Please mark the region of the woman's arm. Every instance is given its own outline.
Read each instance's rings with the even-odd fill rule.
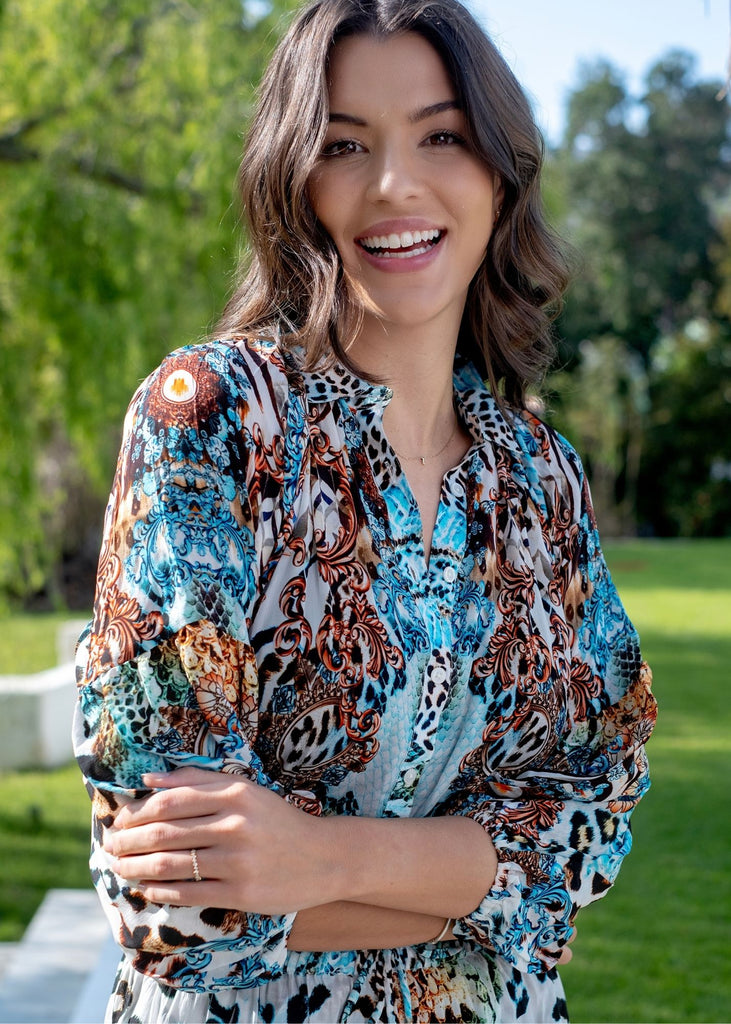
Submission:
[[[631,845],[630,815],[649,785],[645,745],[657,716],[649,669],[642,662],[637,635],[622,607],[601,552],[588,486],[578,457],[563,439],[535,421],[530,432],[518,430],[536,506],[541,511],[543,535],[550,543],[553,580],[518,596],[494,638],[492,667],[505,692],[516,686],[523,695],[508,717],[488,716],[482,745],[463,758],[449,796],[432,813],[473,817],[487,832],[499,858],[496,882],[479,907],[454,925],[455,936],[481,943],[519,970],[540,973],[558,964],[573,933],[576,913],[608,892]],[[560,710],[551,742],[534,744],[532,758],[501,761],[503,736],[512,729],[517,743],[540,736],[545,717],[540,696],[552,674],[551,689]],[[514,523],[501,556],[508,574],[515,570],[505,552],[520,550],[522,528]],[[550,650],[551,673],[541,681],[541,660],[531,663],[530,651]],[[516,679],[517,659],[511,648],[527,658],[526,674]],[[516,635],[504,627],[511,615],[523,625]],[[535,620],[534,609],[549,625],[548,631]]]
[[[145,776],[147,784],[165,786],[148,798],[130,803],[118,813],[114,828],[107,831],[104,847],[115,856],[114,871],[124,879],[145,878],[137,887],[149,901],[181,906],[202,904],[267,914],[298,911],[288,942],[290,950],[311,951],[398,947],[455,938],[451,925],[444,931],[445,919],[464,916],[476,908],[494,880],[497,863],[496,853],[485,831],[470,818],[384,819],[309,816],[272,792],[239,777],[191,768],[168,774]],[[203,881],[191,881],[191,848],[195,849]],[[569,962],[572,953],[565,950],[559,962]]]
[[[314,817],[295,807],[275,793],[240,776],[187,767],[173,773],[144,775],[143,781],[157,792],[120,810],[103,846],[115,858],[114,869],[124,879],[140,881],[139,887],[149,901],[185,906],[203,905],[267,914],[289,913],[343,901],[403,911],[427,919],[418,923],[420,942],[439,933],[439,920],[464,916],[476,908],[494,880],[498,860],[491,842],[481,825],[466,817],[383,819],[336,816]],[[190,849],[194,847],[203,881],[193,882]]]
[[[445,921],[468,913],[480,903],[484,891],[492,885],[497,867],[497,855],[485,831],[470,818],[374,819],[351,817],[312,818],[270,791],[240,778],[192,768],[172,773],[146,776],[144,781],[168,786],[151,797],[129,803],[118,813],[114,828],[106,831],[104,847],[115,854],[115,871],[125,879],[152,872],[153,878],[139,887],[150,901],[182,906],[204,904],[236,908],[248,875],[250,899],[276,900],[273,906],[298,905],[308,896],[315,899],[312,878],[319,878],[321,903],[299,909],[289,936],[288,949],[298,951],[392,948],[454,938],[453,926]],[[203,882],[164,883],[175,874],[188,880],[192,869],[191,847],[196,851]],[[565,948],[558,963],[567,963],[573,955]],[[233,877],[212,879],[210,874],[225,875],[228,870]]]
[[[430,942],[443,932],[446,920],[442,917],[372,906],[355,902],[337,901],[298,912],[288,942],[288,949],[296,951],[331,951],[336,950],[394,948]],[[453,938],[451,924],[442,936],[442,942]]]
[[[441,935],[441,941],[454,940],[453,922],[449,922],[445,932],[445,921],[441,918],[349,902],[333,902],[320,907],[315,907],[298,913],[289,936],[288,949],[295,951],[326,951],[346,949],[367,949],[392,948],[429,942]],[[557,963],[563,965],[571,961],[573,953],[567,945],[562,951]],[[569,942],[573,942],[576,935],[575,928]]]

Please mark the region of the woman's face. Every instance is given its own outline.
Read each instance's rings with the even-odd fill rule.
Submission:
[[[496,176],[470,151],[465,140],[466,121],[445,68],[434,48],[418,34],[408,33],[383,40],[364,34],[340,40],[331,54],[329,89],[330,120],[322,152],[309,183],[309,194],[315,213],[337,246],[351,290],[363,305],[367,316],[403,326],[423,324],[439,317],[452,328],[460,322],[469,284],[482,261],[492,230],[501,191]]]

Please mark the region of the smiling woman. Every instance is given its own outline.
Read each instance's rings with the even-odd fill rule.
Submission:
[[[447,109],[430,110],[423,97],[415,98],[412,114],[456,112],[464,117],[462,143],[502,189],[501,214],[496,223],[488,253],[470,285],[460,329],[459,347],[490,381],[494,393],[522,406],[527,385],[539,383],[552,355],[549,323],[558,310],[568,276],[560,245],[544,221],[540,192],[540,174],[543,146],[526,97],[496,47],[462,6],[419,1],[358,4],[346,0],[308,6],[274,55],[263,80],[259,103],[250,127],[239,180],[254,258],[216,328],[222,334],[250,330],[288,335],[303,346],[304,368],[311,369],[336,356],[347,368],[365,372],[349,361],[348,344],[357,335],[363,310],[359,301],[353,302],[334,241],[315,215],[309,197],[312,178],[326,153],[323,147],[327,132],[345,116],[358,113],[330,105],[331,66],[337,50],[355,36],[381,42],[413,33],[437,55],[450,97]],[[401,66],[399,88],[410,80],[419,63]],[[341,131],[333,156],[346,145]]]
[[[318,0],[300,13],[271,61],[250,131],[239,180],[253,248],[250,265],[212,341],[175,351],[133,396],[108,511],[93,620],[79,647],[78,759],[94,795],[93,877],[124,954],[107,1014],[112,1021],[562,1021],[567,1013],[556,966],[569,960],[576,912],[608,890],[630,845],[629,814],[648,786],[644,746],[655,716],[648,671],[602,558],[584,474],[572,448],[524,408],[525,389],[546,363],[549,319],[566,277],[558,246],[542,220],[539,195],[540,143],[523,95],[493,46],[456,0]]]

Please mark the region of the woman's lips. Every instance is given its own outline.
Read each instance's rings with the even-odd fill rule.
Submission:
[[[410,230],[385,234],[372,234],[356,239],[357,244],[370,264],[391,270],[403,270],[418,269],[425,263],[430,262],[430,258],[437,250],[446,234],[443,229],[429,228],[428,229]]]

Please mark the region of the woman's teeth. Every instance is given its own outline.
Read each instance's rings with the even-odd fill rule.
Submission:
[[[442,233],[439,229],[429,229],[420,231],[408,231],[381,236],[369,236],[358,240],[359,244],[368,251],[385,257],[404,258],[415,256],[427,252],[440,240]]]

